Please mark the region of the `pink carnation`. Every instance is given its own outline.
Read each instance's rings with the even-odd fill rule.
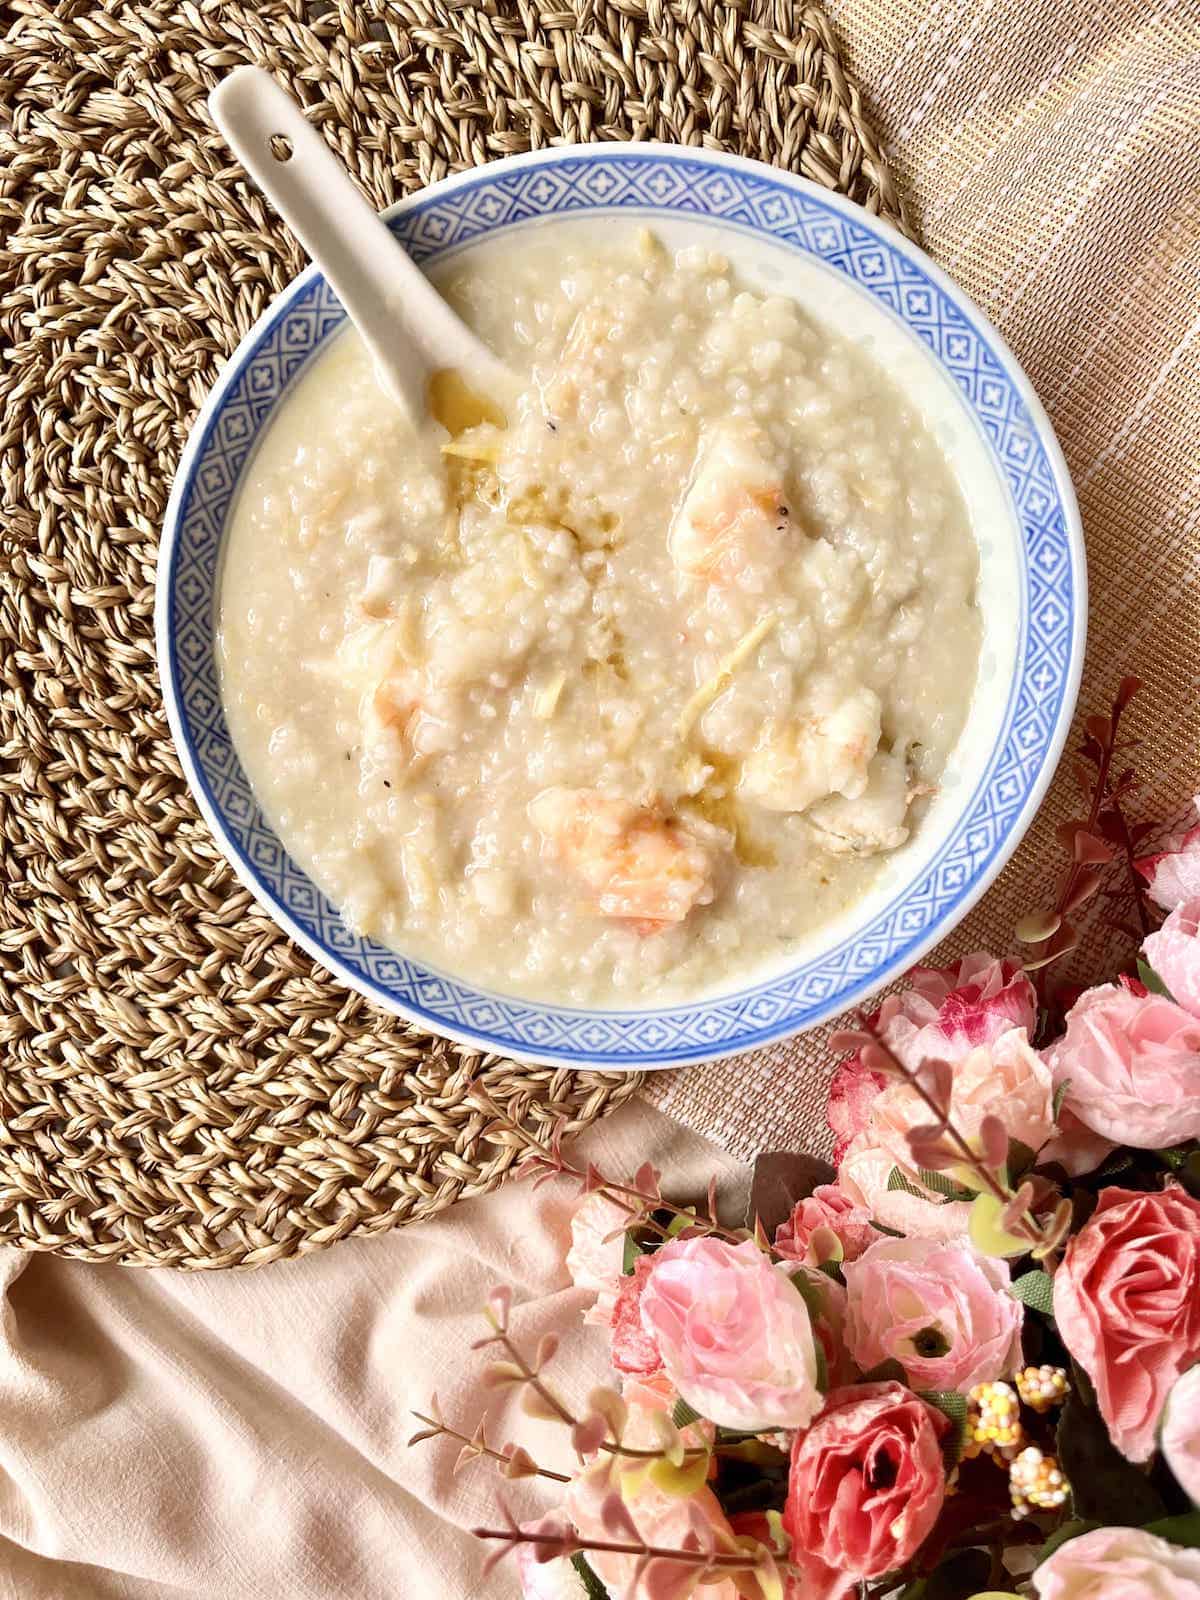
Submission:
[[[1118,1526],[1098,1528],[1062,1543],[1035,1571],[1032,1579],[1037,1600],[1200,1600],[1200,1550],[1180,1547],[1138,1528]]]
[[[866,1210],[856,1205],[835,1185],[820,1185],[807,1197],[797,1202],[790,1216],[777,1229],[774,1242],[776,1252],[785,1258],[817,1266],[831,1257],[828,1251],[814,1251],[813,1239],[820,1229],[826,1235],[833,1235],[840,1247],[842,1261],[854,1261],[872,1243],[881,1236]]]
[[[1194,1017],[1200,1017],[1200,898],[1194,898],[1179,904],[1170,914],[1160,929],[1146,937],[1143,946],[1145,957],[1166,986],[1174,1000]]]
[[[855,1361],[864,1372],[891,1358],[899,1361],[914,1389],[968,1391],[974,1384],[1009,1376],[1020,1364],[1023,1307],[1009,1294],[1010,1274],[1007,1262],[979,1255],[969,1246],[916,1238],[884,1239],[844,1269],[847,1289],[846,1339]]]
[[[658,1348],[667,1377],[695,1410],[718,1425],[747,1430],[805,1427],[821,1406],[814,1335],[803,1299],[783,1271],[773,1266],[751,1240],[735,1245],[709,1236],[671,1240],[657,1252],[640,1299],[644,1331]]]
[[[908,974],[909,988],[886,997],[872,1019],[888,1046],[911,1068],[930,1058],[956,1061],[978,1047],[989,1045],[1013,1028],[1033,1031],[1037,1008],[1035,991],[1019,964],[976,952],[949,966],[937,969],[917,967]],[[875,1097],[885,1088],[885,1080],[853,1057],[838,1068],[831,1081],[827,1117],[836,1137],[834,1160],[839,1165],[851,1141],[866,1129]]]
[[[852,1141],[867,1129],[872,1101],[885,1089],[888,1080],[884,1076],[865,1067],[855,1054],[839,1064],[830,1081],[826,1114],[828,1124],[835,1136],[833,1159],[835,1164],[840,1164]]]
[[[1137,869],[1146,880],[1151,898],[1168,912],[1186,901],[1200,896],[1200,826],[1194,826],[1168,843],[1164,851],[1143,858],[1136,862]],[[1193,803],[1200,812],[1200,796]]]
[[[1112,1187],[1102,1190],[1092,1216],[1067,1247],[1053,1281],[1054,1316],[1064,1344],[1092,1379],[1101,1413],[1118,1448],[1133,1461],[1146,1461],[1153,1452],[1156,1428],[1175,1378],[1200,1359],[1200,1203],[1173,1183],[1161,1192],[1139,1193]]]
[[[849,1592],[857,1578],[874,1577],[902,1566],[915,1553],[935,1524],[944,1500],[944,1470],[939,1440],[949,1426],[943,1415],[896,1382],[857,1385],[830,1391],[818,1421],[794,1440],[783,1523],[792,1540],[792,1557],[809,1579],[800,1593],[823,1597]]]
[[[613,1312],[611,1361],[617,1370],[629,1374],[650,1374],[661,1370],[662,1362],[656,1345],[644,1328],[641,1315],[642,1292],[653,1268],[653,1256],[641,1255],[636,1258],[633,1272],[622,1277]]]
[[[1068,1015],[1066,1035],[1047,1051],[1055,1086],[1065,1086],[1065,1105],[1087,1126],[1107,1139],[1141,1148],[1157,1148],[1200,1137],[1200,1020],[1162,995],[1135,992],[1125,985],[1103,985],[1085,992]]]

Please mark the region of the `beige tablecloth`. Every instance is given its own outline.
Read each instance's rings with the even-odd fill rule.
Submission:
[[[414,1419],[436,1390],[448,1420],[471,1430],[487,1399],[476,1380],[488,1357],[468,1347],[487,1330],[479,1313],[492,1286],[508,1282],[514,1289],[513,1329],[531,1349],[551,1326],[563,1337],[553,1374],[571,1404],[608,1376],[604,1338],[579,1317],[587,1298],[571,1287],[564,1265],[571,1189],[559,1182],[537,1190],[516,1183],[437,1220],[250,1273],[197,1274],[94,1266],[0,1249],[0,1600],[461,1600],[518,1593],[509,1567],[481,1581],[482,1549],[464,1528],[494,1519],[500,1479],[483,1463],[451,1475],[458,1448],[445,1439],[407,1449]],[[672,1173],[672,1193],[702,1195],[712,1171],[733,1208],[744,1203],[738,1166],[704,1142],[645,1107],[629,1106],[585,1136],[579,1149],[611,1174],[630,1174],[651,1154]],[[562,1429],[522,1417],[493,1399],[488,1437],[498,1448],[518,1437],[545,1466],[567,1468],[572,1457]],[[540,1482],[502,1485],[519,1514],[538,1515]]]
[[[1106,709],[1120,676],[1135,671],[1148,681],[1129,724],[1146,741],[1137,762],[1147,778],[1144,815],[1172,817],[1200,783],[1200,706],[1197,702],[1200,604],[1200,0],[826,0],[911,202],[927,248],[998,326],[1034,383],[1061,441],[1081,501],[1092,600],[1081,712]],[[734,1071],[721,1065],[661,1075],[647,1098],[738,1154],[783,1144],[822,1148],[824,1089],[830,1066],[822,1032],[751,1056]],[[982,945],[1001,954],[1011,948],[1012,928],[1060,865],[1053,826],[1074,812],[1075,784],[1066,765],[1034,827],[997,883],[941,953],[944,958]],[[1079,954],[1080,971],[1093,979],[1113,954],[1097,936]]]

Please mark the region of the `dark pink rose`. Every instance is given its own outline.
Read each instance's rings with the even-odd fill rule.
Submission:
[[[868,1211],[855,1205],[836,1185],[819,1185],[811,1195],[797,1202],[790,1216],[777,1229],[774,1242],[776,1252],[785,1258],[817,1266],[824,1260],[833,1258],[827,1249],[814,1250],[813,1239],[817,1234],[817,1245],[826,1245],[831,1233],[841,1247],[841,1259],[847,1262],[857,1259],[882,1234],[872,1225]]]
[[[1062,1339],[1095,1385],[1098,1406],[1117,1447],[1132,1461],[1145,1461],[1153,1454],[1156,1428],[1175,1379],[1200,1358],[1200,1203],[1174,1183],[1158,1193],[1136,1193],[1113,1187],[1103,1190],[1091,1218],[1068,1245],[1054,1279],[1054,1314]]]
[[[1170,914],[1160,929],[1146,937],[1143,946],[1145,957],[1166,986],[1174,1000],[1194,1017],[1200,1017],[1200,898],[1193,898],[1178,905]]]
[[[611,1354],[613,1366],[622,1373],[644,1375],[659,1371],[663,1365],[656,1344],[644,1328],[641,1316],[641,1294],[653,1267],[653,1256],[641,1255],[636,1258],[633,1272],[621,1278],[613,1312]]]
[[[831,1391],[816,1422],[794,1440],[783,1524],[793,1541],[793,1560],[813,1572],[815,1593],[838,1592],[837,1579],[875,1577],[903,1565],[914,1554],[935,1524],[943,1503],[945,1486],[940,1440],[949,1425],[945,1417],[898,1382],[860,1384]]]
[[[1137,993],[1127,985],[1102,985],[1084,993],[1068,1015],[1066,1034],[1046,1052],[1056,1089],[1065,1085],[1065,1105],[1086,1126],[1109,1140],[1141,1148],[1157,1148],[1200,1137],[1200,1020],[1169,999],[1153,993]]]
[[[1147,882],[1150,897],[1168,912],[1187,900],[1200,896],[1200,826],[1194,826],[1169,842],[1163,851],[1140,859],[1135,865]],[[1193,803],[1200,811],[1200,797]]]

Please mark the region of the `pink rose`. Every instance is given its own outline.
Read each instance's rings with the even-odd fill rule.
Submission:
[[[869,1131],[855,1139],[845,1154],[838,1171],[838,1186],[857,1207],[866,1211],[876,1223],[909,1236],[946,1240],[962,1240],[967,1236],[971,1204],[964,1202],[943,1203],[939,1200],[887,1187],[893,1170],[900,1166],[911,1184],[916,1182],[916,1175],[900,1161],[892,1149],[874,1141]]]
[[[1064,1542],[1033,1572],[1033,1583],[1038,1600],[1200,1600],[1200,1550],[1179,1547],[1137,1528],[1113,1527],[1096,1529]]]
[[[854,1141],[843,1157],[837,1182],[849,1199],[885,1226],[910,1234],[940,1238],[961,1237],[966,1231],[969,1207],[961,1201],[943,1206],[938,1198],[921,1199],[887,1187],[892,1168],[898,1168],[911,1185],[920,1185],[907,1140],[911,1130],[930,1121],[929,1109],[909,1083],[894,1081],[875,1098],[870,1110],[867,1130]],[[1055,1132],[1052,1079],[1048,1065],[1030,1045],[1023,1029],[1011,1027],[987,1044],[971,1050],[953,1064],[951,1112],[955,1126],[969,1140],[976,1140],[985,1116],[999,1116],[1010,1136],[1037,1152]]]
[[[773,1266],[751,1240],[735,1245],[710,1237],[671,1240],[654,1255],[652,1271],[640,1297],[643,1327],[661,1354],[664,1369],[680,1395],[700,1414],[717,1424],[744,1430],[805,1427],[820,1408],[814,1335],[803,1299],[784,1273]]]
[[[1116,1146],[1114,1142],[1096,1133],[1085,1125],[1064,1103],[1059,1109],[1057,1134],[1042,1149],[1039,1155],[1039,1164],[1059,1163],[1070,1176],[1080,1176],[1096,1170]]]
[[[910,987],[886,998],[871,1020],[905,1065],[916,1067],[925,1059],[957,1060],[979,1047],[989,1045],[1013,1027],[1031,1033],[1036,1019],[1036,994],[1018,962],[999,961],[980,951],[941,969],[915,967],[909,975]],[[857,1055],[842,1064],[831,1079],[827,1117],[835,1136],[834,1162],[840,1164],[850,1143],[867,1128],[873,1100],[886,1086],[886,1079],[864,1067]]]
[[[635,1260],[633,1272],[621,1278],[612,1317],[612,1364],[619,1372],[630,1374],[650,1374],[661,1370],[662,1362],[656,1345],[644,1328],[641,1316],[641,1297],[653,1267],[653,1256],[641,1255]]]
[[[913,1388],[967,1391],[975,1384],[1011,1375],[1020,1364],[1023,1308],[1009,1293],[1010,1273],[1006,1261],[982,1256],[966,1245],[940,1243],[934,1240],[885,1238],[844,1269],[847,1291],[847,1342],[855,1361],[864,1372],[893,1357],[900,1362]]]
[[[1066,1034],[1047,1053],[1056,1086],[1066,1085],[1064,1103],[1085,1125],[1114,1142],[1142,1148],[1157,1148],[1200,1137],[1200,1021],[1169,999],[1150,993],[1139,994],[1124,985],[1103,985],[1085,992],[1068,1014]]]
[[[575,1286],[592,1291],[597,1303],[584,1320],[609,1325],[622,1275],[624,1243],[622,1231],[630,1220],[629,1213],[600,1192],[592,1192],[580,1201],[570,1220],[571,1244],[566,1255],[566,1264]]]
[[[1200,1358],[1200,1203],[1173,1183],[1160,1192],[1136,1193],[1113,1187],[1102,1190],[1091,1218],[1070,1242],[1054,1278],[1054,1315],[1063,1341],[1094,1383],[1099,1409],[1118,1448],[1132,1461],[1145,1461],[1153,1452],[1155,1431],[1168,1394],[1177,1376]]]
[[[565,1490],[566,1509],[581,1537],[596,1539],[611,1539],[602,1519],[602,1504],[615,1491],[621,1495],[642,1539],[651,1544],[678,1547],[693,1534],[693,1518],[698,1516],[710,1524],[717,1541],[732,1539],[732,1530],[713,1492],[705,1484],[686,1497],[662,1490],[644,1470],[644,1460],[601,1454],[579,1472]],[[668,1561],[651,1562],[638,1577],[639,1556],[614,1552],[588,1551],[587,1560],[612,1595],[636,1595],[638,1600],[675,1600],[691,1591],[681,1587],[681,1564]],[[675,1396],[664,1379],[627,1382],[622,1395],[628,1409],[623,1441],[637,1449],[661,1449],[662,1441],[654,1423],[654,1412],[670,1412]],[[738,1600],[738,1590],[731,1578],[704,1587],[704,1600]],[[705,1430],[698,1425],[680,1431],[686,1446],[704,1442]]]
[[[1195,826],[1170,841],[1165,851],[1141,859],[1134,864],[1146,880],[1151,898],[1168,912],[1185,901],[1200,896],[1200,826]],[[1200,811],[1200,797],[1193,803]]]
[[[1163,1414],[1160,1440],[1162,1452],[1173,1475],[1198,1508],[1200,1508],[1200,1363],[1189,1368],[1174,1384]]]
[[[831,1391],[816,1423],[794,1440],[783,1523],[793,1542],[792,1559],[812,1573],[815,1594],[836,1593],[852,1586],[835,1578],[870,1578],[902,1566],[917,1550],[935,1524],[944,1500],[944,1470],[939,1440],[949,1426],[944,1416],[896,1382],[862,1384]]]
[[[818,1185],[810,1196],[797,1202],[790,1216],[777,1229],[774,1242],[776,1253],[788,1259],[818,1266],[822,1263],[813,1250],[813,1236],[819,1229],[834,1236],[841,1248],[843,1261],[853,1261],[880,1236],[865,1209],[857,1206],[835,1185]],[[820,1259],[830,1259],[826,1252]]]
[[[1193,898],[1179,904],[1170,914],[1160,929],[1148,935],[1143,944],[1143,950],[1147,960],[1169,990],[1174,1000],[1194,1017],[1200,1017],[1200,898]],[[1200,864],[1200,851],[1196,858]]]

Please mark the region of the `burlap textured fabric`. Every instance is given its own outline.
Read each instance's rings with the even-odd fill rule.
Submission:
[[[1200,602],[1200,5],[1194,0],[1053,0],[832,0],[828,7],[870,102],[925,247],[999,326],[1048,409],[1074,479],[1083,517],[1091,586],[1089,636],[1080,712],[1105,709],[1123,672],[1136,672],[1148,686],[1129,714],[1129,728],[1146,742],[1136,758],[1146,783],[1140,814],[1171,820],[1200,783],[1198,678]],[[824,1103],[830,1060],[821,1031],[738,1062],[661,1076],[646,1091],[655,1103],[740,1156],[775,1147],[825,1148]],[[1053,826],[1075,811],[1074,781],[1065,762],[1047,802],[1015,858],[964,925],[930,960],[945,960],[974,947],[1009,951],[1016,919],[1042,900],[1060,861]],[[1081,944],[1074,963],[1082,979],[1095,981],[1129,949],[1098,930]]]
[[[26,0],[0,7],[0,1179],[0,1240],[96,1260],[206,1267],[265,1263],[432,1213],[499,1180],[514,1154],[481,1140],[485,1120],[464,1098],[472,1071],[520,1118],[584,1124],[629,1096],[637,1081],[488,1062],[407,1028],[346,991],[291,945],[237,884],[192,805],[168,736],[154,665],[152,614],[156,539],[173,470],[191,422],[225,355],[303,261],[297,246],[239,171],[207,116],[206,95],[221,74],[244,60],[266,65],[295,93],[379,207],[450,170],[553,141],[645,137],[728,148],[787,166],[900,222],[897,200],[822,11],[777,0],[732,7],[721,0],[580,0],[580,4],[442,0],[167,4],[165,0]]]

